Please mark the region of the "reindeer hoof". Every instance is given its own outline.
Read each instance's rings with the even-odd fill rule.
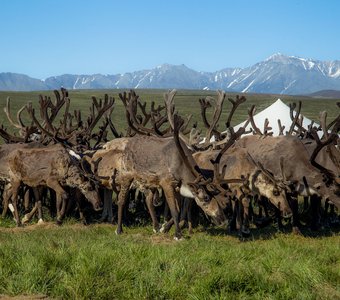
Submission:
[[[243,237],[248,237],[250,234],[250,229],[248,227],[242,226],[241,233]]]
[[[238,231],[238,236],[241,238],[248,238],[250,235],[250,230],[245,228],[242,228],[242,229]]]
[[[179,222],[179,226],[181,229],[185,228],[186,224],[187,223],[183,220]]]
[[[39,225],[41,225],[45,223],[43,219],[40,218],[37,223]]]
[[[159,233],[161,231],[161,227],[159,225],[158,227],[154,227],[153,229],[153,233]]]
[[[23,227],[23,224],[20,222],[16,222],[16,227],[19,227],[17,228],[22,227]]]
[[[178,241],[182,241],[184,239],[181,237],[176,236],[175,235],[174,240]]]
[[[24,225],[26,223],[29,222],[29,219],[27,214],[25,214],[21,221]]]
[[[122,232],[122,229],[118,229],[118,227],[115,231],[116,235],[118,235],[122,234],[123,230]]]
[[[292,228],[292,233],[295,235],[302,235],[301,231],[300,231],[299,227],[295,226]]]
[[[164,233],[168,232],[168,230],[166,226],[166,222],[165,224],[164,222],[159,230],[159,232]]]

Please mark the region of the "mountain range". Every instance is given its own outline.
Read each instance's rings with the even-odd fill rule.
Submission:
[[[32,78],[26,75],[13,73],[0,73],[0,90],[6,90],[25,91],[58,89],[62,87],[69,89],[105,89],[132,88],[191,89],[212,90],[221,89],[228,91],[254,93],[293,94],[297,95],[314,93],[321,90],[340,90],[340,61],[322,61],[285,55],[277,53],[264,60],[246,68],[227,68],[214,72],[202,72],[191,69],[184,65],[176,65],[164,64],[149,70],[142,70],[129,73],[110,75],[95,74],[91,75],[78,75],[66,74],[47,78],[43,80]]]

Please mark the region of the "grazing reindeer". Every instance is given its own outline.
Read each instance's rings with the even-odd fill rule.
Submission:
[[[79,162],[75,160],[65,148],[59,144],[49,146],[34,148],[28,144],[23,147],[17,147],[9,153],[6,148],[9,147],[13,149],[13,145],[1,145],[1,152],[7,152],[7,155],[0,155],[1,165],[0,174],[2,180],[11,184],[12,198],[15,219],[18,226],[21,225],[17,208],[17,199],[19,186],[23,183],[31,187],[47,186],[55,191],[57,196],[57,222],[60,223],[64,215],[67,195],[62,186],[78,187],[84,195],[92,204],[95,210],[100,210],[100,200],[96,191],[92,183],[81,170]]]
[[[228,184],[236,199],[242,207],[243,214],[237,216],[239,223],[242,218],[244,223],[240,227],[242,234],[249,234],[249,229],[248,213],[250,197],[257,195],[265,196],[273,205],[279,209],[285,218],[290,217],[292,213],[291,209],[286,198],[286,187],[283,182],[273,177],[270,172],[257,164],[251,157],[246,149],[232,147],[221,156],[221,164],[226,166],[224,171],[224,175],[223,179],[229,180],[233,178],[242,178],[246,179],[242,183],[237,182]],[[200,167],[206,169],[212,169],[213,167],[212,163],[221,151],[215,150],[206,150],[208,151],[199,152],[194,154],[194,158]]]
[[[215,189],[213,184],[207,185],[206,174],[196,164],[189,149],[181,142],[178,136],[180,129],[184,122],[175,114],[174,137],[165,138],[145,135],[137,135],[131,138],[119,138],[107,143],[104,149],[96,151],[91,158],[85,157],[86,160],[91,163],[93,169],[93,162],[100,160],[96,171],[100,177],[107,177],[101,181],[103,185],[112,189],[118,187],[119,191],[118,198],[118,221],[117,234],[122,233],[122,215],[127,193],[132,186],[138,187],[141,190],[157,188],[162,188],[172,216],[175,224],[175,239],[181,238],[181,233],[178,220],[179,215],[177,199],[180,195],[192,198],[194,198],[199,207],[217,224],[221,224],[225,222],[225,216],[219,203],[214,197]]]

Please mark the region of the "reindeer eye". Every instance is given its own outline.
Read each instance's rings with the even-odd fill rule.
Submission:
[[[277,190],[274,190],[273,193],[274,196],[279,196],[280,194],[281,193]]]

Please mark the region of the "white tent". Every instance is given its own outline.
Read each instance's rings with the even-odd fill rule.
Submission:
[[[284,133],[289,130],[292,123],[290,116],[290,108],[284,103],[279,99],[277,101],[265,109],[254,116],[254,120],[257,127],[263,132],[264,128],[265,119],[268,119],[269,123],[269,127],[273,127],[269,132],[273,132],[273,136],[278,136],[280,132],[278,122],[279,118],[282,126],[285,126]],[[309,119],[303,116],[303,127],[306,128],[313,122]],[[246,123],[246,120],[234,127],[235,132]],[[246,128],[246,131],[253,127],[249,123]],[[319,126],[315,122],[313,126]]]

